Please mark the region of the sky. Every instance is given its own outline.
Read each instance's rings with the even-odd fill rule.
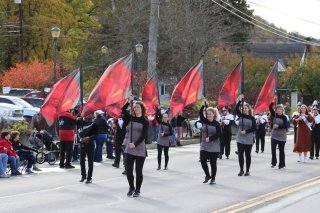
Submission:
[[[310,36],[317,39],[320,39],[320,0],[247,0],[247,2],[254,11],[254,15],[258,15],[269,22],[275,24],[275,26],[280,27],[290,32],[297,32],[302,35],[306,36]]]

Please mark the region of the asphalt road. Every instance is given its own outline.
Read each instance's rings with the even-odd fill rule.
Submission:
[[[253,212],[293,212],[311,200],[319,199],[320,187],[314,184],[291,193],[286,187],[290,187],[295,184],[305,185],[303,181],[318,177],[320,161],[315,160],[304,163],[297,163],[297,155],[292,152],[293,146],[293,136],[289,134],[286,149],[286,169],[270,169],[271,156],[270,151],[270,138],[267,137],[265,153],[255,153],[253,148],[252,157],[251,177],[238,177],[239,168],[237,157],[234,153],[236,145],[232,140],[232,153],[229,160],[223,159],[218,161],[218,169],[216,181],[216,185],[203,184],[204,176],[199,160],[199,144],[187,145],[182,147],[170,148],[169,152],[170,156],[169,171],[157,170],[156,150],[149,150],[149,156],[145,162],[144,173],[144,180],[141,190],[141,198],[126,197],[128,186],[126,177],[121,174],[122,170],[111,167],[113,161],[105,158],[103,163],[95,164],[92,184],[79,183],[80,175],[79,164],[75,163],[76,168],[71,170],[59,169],[57,165],[51,166],[46,163],[40,166],[44,171],[31,175],[26,175],[11,177],[7,179],[0,179],[0,212],[130,212],[230,212],[234,211]],[[309,195],[305,201],[297,202],[291,197],[298,194]],[[274,194],[279,194],[277,190],[285,189],[283,196],[273,198]],[[282,203],[287,199],[294,202]],[[265,201],[263,196],[271,198]],[[308,212],[320,212],[316,211],[308,209]],[[276,192],[269,196],[271,192]]]

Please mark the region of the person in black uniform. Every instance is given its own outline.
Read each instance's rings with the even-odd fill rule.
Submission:
[[[263,153],[264,152],[265,142],[266,129],[266,125],[268,122],[268,118],[264,113],[260,113],[255,116],[256,122],[256,130],[255,134],[256,142],[256,153],[259,153],[259,143],[261,140],[261,153]]]
[[[93,123],[88,126],[86,126],[79,134],[80,138],[80,159],[81,173],[81,177],[80,182],[84,182],[86,180],[85,184],[86,183],[92,183],[93,164],[94,158],[94,153],[95,147],[94,140],[96,136],[98,133],[98,128],[96,123]],[[87,156],[88,164],[88,172],[87,174],[85,164],[86,158]],[[89,123],[83,122],[83,124],[87,124]]]
[[[113,164],[111,165],[114,167],[119,168],[120,165],[121,153],[124,157],[124,149],[123,144],[122,146],[125,137],[126,131],[126,125],[122,119],[114,119],[114,125],[116,126],[115,135],[115,159]],[[123,161],[125,162],[125,160]],[[125,163],[123,164],[125,165]]]
[[[232,136],[232,132],[231,129],[233,122],[234,124],[234,119],[233,115],[229,113],[228,108],[224,107],[222,109],[221,123],[222,133],[220,150],[221,148],[219,157],[221,160],[223,155],[225,152],[226,158],[227,159],[229,159],[230,152],[230,148]]]

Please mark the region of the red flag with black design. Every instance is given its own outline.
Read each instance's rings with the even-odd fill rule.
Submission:
[[[109,115],[114,118],[120,118],[121,116],[122,111],[122,107],[126,104],[127,100],[127,99],[121,101],[108,106],[104,109],[108,114]]]
[[[273,102],[274,99],[276,94],[277,74],[278,70],[277,63],[279,62],[276,62],[273,67],[260,92],[255,105],[254,110],[255,113],[261,113],[268,110],[269,108],[270,103]]]
[[[142,100],[145,105],[147,109],[147,115],[153,115],[156,113],[155,108],[156,107],[159,105],[159,101],[158,84],[157,76],[155,73],[148,81],[145,86],[142,93]]]
[[[176,86],[173,91],[173,93],[170,102],[170,116],[173,117],[183,110],[186,106],[191,104],[203,98],[203,59],[201,59],[199,63],[192,67],[184,76]]]
[[[241,86],[243,81],[242,77],[243,67],[243,61],[241,61],[233,70],[224,83],[224,84],[220,91],[218,99],[218,104],[219,108],[221,108],[225,106],[229,106],[234,104],[236,101],[241,92]]]
[[[67,111],[73,108],[79,104],[80,100],[80,67],[56,83],[49,94],[46,98],[40,110],[40,114],[44,117],[50,127],[54,122],[60,113]]]
[[[97,110],[101,110],[105,109],[109,106],[117,103],[126,99],[130,96],[131,92],[131,86],[130,88],[131,83],[132,67],[132,54],[130,54],[121,58],[114,63],[109,66],[99,80],[89,97],[87,103],[86,103],[82,112],[82,116],[85,116]]]

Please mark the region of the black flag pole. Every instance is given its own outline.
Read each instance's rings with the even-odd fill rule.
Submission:
[[[275,66],[276,72],[275,87],[276,100],[275,103],[276,101],[275,105],[279,104],[278,103],[278,84],[279,70],[279,59],[277,59],[276,62],[276,68]]]
[[[244,90],[244,56],[242,56],[241,63],[242,63],[241,70],[241,81],[240,85],[241,83],[240,90],[240,94],[242,94],[243,96]],[[243,113],[244,99],[242,96],[241,103],[242,107],[241,111],[243,115]],[[242,131],[243,129],[243,118],[242,120]]]
[[[201,58],[203,65],[203,95],[205,99],[207,98],[206,95],[207,94],[206,87],[207,86],[205,82],[206,82],[205,74],[204,63],[204,58],[205,54],[204,56],[205,53],[203,53],[201,57]],[[205,102],[205,111],[206,119],[208,119],[207,116],[208,118],[207,114],[207,110],[208,106],[207,107],[207,102]],[[208,137],[208,127],[206,123],[206,137]]]
[[[135,51],[133,46],[132,53],[132,58],[131,62],[132,60],[131,67],[131,92],[130,109],[130,141],[132,144],[133,140],[133,124],[132,120],[133,112],[133,89],[134,87],[133,82],[134,66],[134,62],[135,56],[134,58],[134,53]]]
[[[83,99],[84,95],[83,84],[83,72],[82,65],[80,65],[80,98],[81,110],[83,110]]]

